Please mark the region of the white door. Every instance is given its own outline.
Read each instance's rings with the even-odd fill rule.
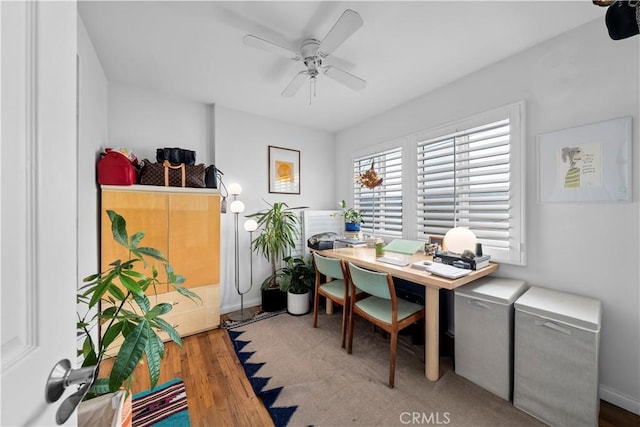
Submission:
[[[76,51],[77,14],[75,2],[26,2],[0,1],[1,76],[0,93],[2,101],[0,109],[0,198],[1,356],[0,379],[1,387],[0,425],[55,425],[55,413],[61,402],[75,390],[67,389],[57,403],[47,404],[45,400],[45,383],[54,364],[62,359],[69,359],[76,368],[75,341],[76,305],[76,193]],[[66,425],[76,425],[76,417],[72,416]]]

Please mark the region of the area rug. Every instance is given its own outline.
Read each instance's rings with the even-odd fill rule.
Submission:
[[[144,427],[148,426],[165,427],[189,427],[190,425],[186,392],[184,384],[181,379],[174,379],[150,390],[144,391],[133,395],[132,406],[133,417],[132,422],[132,427]]]
[[[253,352],[244,351],[244,347],[249,343],[241,338],[245,327],[256,322],[274,317],[287,312],[284,310],[275,312],[265,312],[259,313],[252,319],[240,322],[226,322],[222,325],[227,331],[233,343],[235,351],[241,363],[249,381],[256,395],[261,399],[272,419],[276,427],[282,427],[287,426],[291,417],[297,408],[297,406],[291,406],[281,407],[274,404],[283,387],[269,388],[268,385],[270,378],[256,374],[265,363],[254,363],[249,360],[253,354]]]
[[[436,382],[427,381],[424,372],[424,347],[411,345],[410,340],[401,340],[398,347],[395,386],[392,390],[387,385],[388,375],[389,339],[380,332],[373,333],[369,323],[357,318],[352,356],[340,347],[340,315],[319,314],[318,328],[313,328],[311,315],[299,316],[284,315],[276,316],[229,330],[238,355],[258,395],[264,390],[272,391],[270,406],[288,411],[287,418],[273,419],[277,426],[396,426],[419,425],[482,426],[538,426],[543,425],[511,404],[454,373],[449,358],[441,358],[441,378]]]

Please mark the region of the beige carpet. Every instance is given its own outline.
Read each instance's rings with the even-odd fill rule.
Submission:
[[[379,331],[374,334],[369,324],[357,318],[353,354],[349,355],[340,346],[340,315],[320,315],[317,329],[312,328],[312,315],[298,316],[283,314],[236,328],[237,332],[244,331],[238,339],[251,342],[243,348],[242,352],[255,352],[247,361],[253,363],[266,363],[254,377],[271,377],[264,390],[284,387],[273,407],[299,406],[288,422],[290,426],[387,426],[420,425],[481,426],[537,426],[542,424],[505,401],[454,373],[449,358],[441,358],[441,378],[436,383],[425,380],[423,346],[411,346],[408,339],[402,339],[399,346],[394,390],[387,387],[389,342]]]

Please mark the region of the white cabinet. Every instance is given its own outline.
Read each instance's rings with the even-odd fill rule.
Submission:
[[[592,298],[533,286],[515,303],[514,406],[550,425],[559,426],[597,426],[599,413],[598,379],[599,375],[598,364],[601,320],[601,301]]]

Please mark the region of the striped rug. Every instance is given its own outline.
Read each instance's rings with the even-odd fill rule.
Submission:
[[[181,379],[174,379],[150,390],[144,391],[133,395],[132,408],[133,418],[132,423],[133,427],[144,427],[148,426],[165,427],[189,427],[190,425],[186,392],[184,384]]]

